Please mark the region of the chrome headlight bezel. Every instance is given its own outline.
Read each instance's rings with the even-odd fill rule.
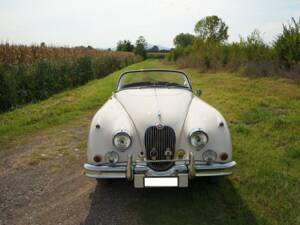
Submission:
[[[125,151],[131,147],[132,143],[132,137],[129,131],[123,129],[115,133],[112,139],[112,143],[114,147],[120,151]],[[125,146],[120,146],[120,145],[118,146],[115,141],[118,136],[121,136],[126,137],[129,142],[129,144]]]
[[[195,148],[197,149],[195,150],[200,150],[204,148],[207,144],[209,142],[209,138],[207,134],[203,129],[199,128],[195,129],[194,129],[189,133],[188,140],[189,138],[189,143]],[[200,133],[200,134],[205,136],[203,136],[204,138],[204,142],[198,145],[195,145],[193,141],[192,140],[194,134],[197,134],[195,133]]]

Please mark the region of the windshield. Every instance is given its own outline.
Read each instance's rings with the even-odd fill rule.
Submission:
[[[179,71],[163,70],[139,70],[137,71],[131,71],[123,73],[120,78],[119,81],[117,90],[132,88],[143,88],[152,87],[173,88],[185,88],[189,89],[191,88],[187,77],[184,73]]]

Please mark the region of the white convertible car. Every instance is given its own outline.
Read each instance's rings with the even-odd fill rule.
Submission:
[[[136,70],[125,72],[120,76],[116,90],[111,97],[95,115],[92,121],[88,141],[87,162],[84,166],[86,176],[98,179],[115,179],[124,178],[133,181],[135,188],[154,187],[188,187],[189,180],[196,177],[219,176],[231,175],[231,169],[237,164],[232,159],[232,149],[230,133],[226,122],[222,115],[214,108],[193,94],[187,75],[183,71],[165,70],[150,70]],[[201,95],[199,90],[196,95]]]

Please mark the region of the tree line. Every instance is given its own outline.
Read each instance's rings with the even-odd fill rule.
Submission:
[[[129,52],[133,52],[137,55],[141,56],[144,59],[146,59],[147,55],[147,45],[148,45],[145,38],[142,36],[140,36],[136,41],[134,46],[131,42],[132,41],[126,40],[121,40],[117,43],[117,47],[116,50],[119,51]]]
[[[148,44],[144,36],[140,36],[136,41],[134,45],[130,40],[120,40],[117,44],[116,50],[119,51],[128,52],[132,52],[140,56],[144,59],[149,58],[155,58],[160,59],[165,58],[166,53],[170,51],[166,50],[161,50],[157,45],[153,45],[150,49],[148,46]]]
[[[240,71],[249,75],[260,75],[264,76],[275,75],[285,75],[299,79],[300,77],[300,20],[292,18],[290,23],[283,25],[282,32],[269,44],[264,41],[260,32],[256,29],[245,38],[241,37],[239,41],[231,43],[228,42],[228,33],[229,27],[222,19],[215,15],[203,18],[196,23],[194,29],[194,34],[186,33],[180,33],[173,40],[175,47],[168,55],[168,60],[174,61],[183,66],[194,67],[204,71],[208,70],[213,71],[219,70]]]

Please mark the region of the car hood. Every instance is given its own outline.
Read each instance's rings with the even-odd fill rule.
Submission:
[[[117,92],[114,96],[120,103],[128,114],[132,121],[142,141],[146,129],[151,126],[159,124],[172,127],[175,131],[177,137],[179,137],[192,100],[193,96],[192,92],[188,90],[176,88],[144,88],[140,89],[132,89],[124,90]]]

